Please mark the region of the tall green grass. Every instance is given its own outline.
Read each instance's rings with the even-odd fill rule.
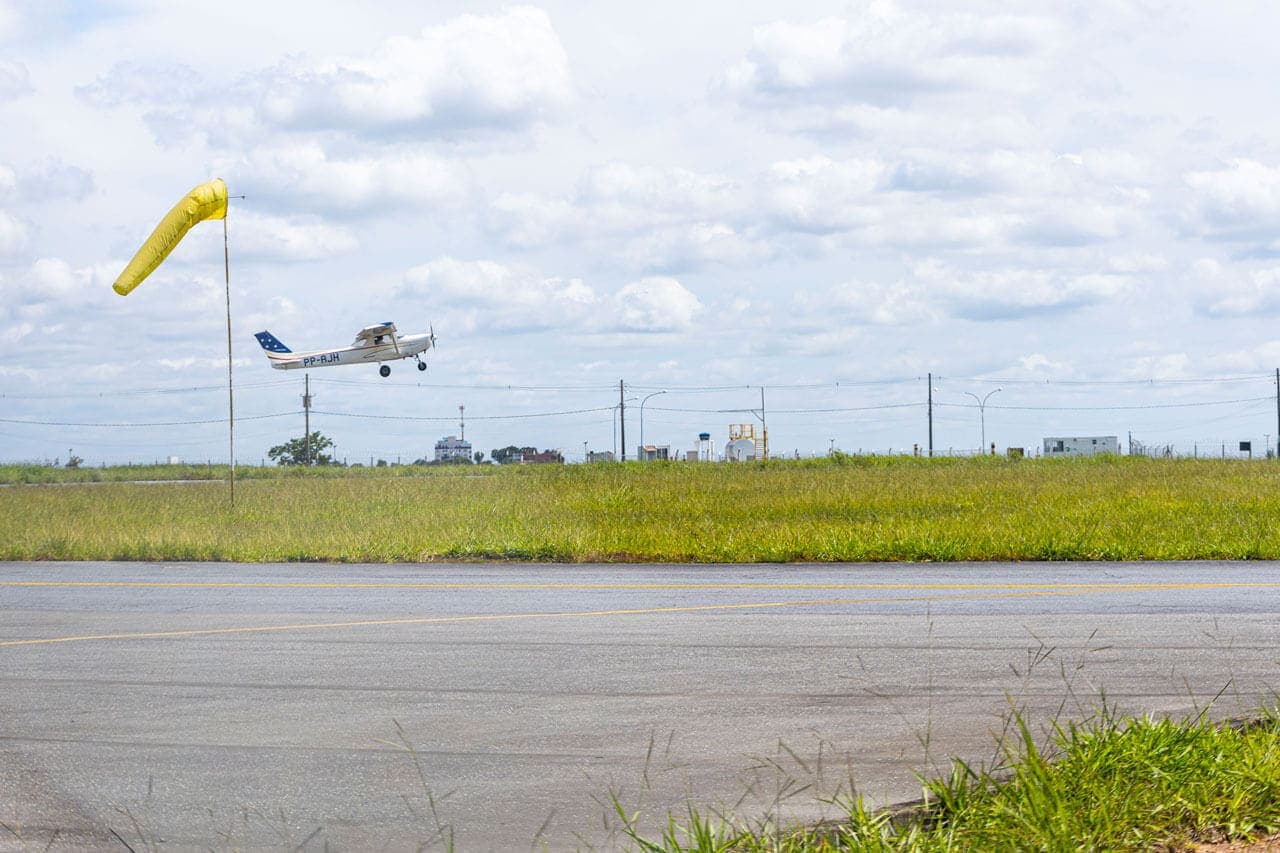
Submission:
[[[241,469],[234,509],[225,483],[20,485],[0,489],[0,559],[96,559],[292,561],[423,561],[439,559],[525,559],[573,561],[846,561],[1280,559],[1280,466],[1261,461],[1119,459],[1064,460],[942,459],[836,457],[828,460],[731,465],[648,463],[547,466],[337,469]]]
[[[1015,737],[1004,746],[1005,764],[994,772],[955,761],[951,777],[924,780],[925,805],[895,818],[889,811],[871,811],[860,797],[844,802],[847,819],[812,828],[783,830],[769,818],[745,822],[728,815],[711,816],[692,805],[682,815],[672,815],[657,836],[643,833],[637,816],[613,800],[626,837],[641,851],[911,851],[1080,850],[1141,851],[1189,849],[1193,843],[1255,837],[1280,830],[1280,723],[1273,709],[1254,725],[1233,727],[1209,722],[1203,715],[1182,721],[1141,718],[1118,719],[1106,714],[1086,724],[1055,725],[1048,750],[1040,750],[1024,719],[1015,715]]]

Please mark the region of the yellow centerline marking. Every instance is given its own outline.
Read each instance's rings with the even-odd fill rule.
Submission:
[[[443,624],[489,621],[510,621],[540,619],[582,618],[817,606],[831,606],[876,603],[896,603],[1058,596],[1098,593],[1145,591],[1153,588],[1198,589],[1215,585],[1195,584],[1150,585],[1146,584],[1064,584],[1057,588],[1024,589],[1008,592],[991,592],[938,595],[821,599],[812,600],[692,605],[647,608],[452,616],[410,617],[391,619],[330,622],[108,634],[0,641],[0,647],[112,640],[171,638],[381,626]],[[1280,584],[1222,584],[1221,586],[1276,586]],[[1003,588],[992,584],[991,589]]]

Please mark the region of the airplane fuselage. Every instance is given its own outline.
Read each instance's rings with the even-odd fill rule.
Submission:
[[[306,352],[265,352],[274,369],[300,369],[329,366],[373,363],[413,357],[431,348],[432,343],[430,334],[397,336],[396,344],[389,342],[372,342],[336,349]]]

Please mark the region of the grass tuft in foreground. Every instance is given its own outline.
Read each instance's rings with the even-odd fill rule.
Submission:
[[[955,761],[950,778],[925,780],[925,804],[904,819],[869,810],[860,797],[844,804],[850,817],[838,824],[781,833],[772,825],[740,825],[732,819],[709,819],[692,806],[683,817],[672,816],[659,837],[645,837],[637,828],[637,820],[615,803],[631,844],[648,851],[791,851],[1126,850],[1189,849],[1192,843],[1253,838],[1280,830],[1280,718],[1273,709],[1252,725],[1238,726],[1211,723],[1202,716],[1181,722],[1143,718],[1117,720],[1105,715],[1090,724],[1055,726],[1048,750],[1040,750],[1022,717],[1014,717],[1016,736],[1005,752],[1006,766],[996,773]]]

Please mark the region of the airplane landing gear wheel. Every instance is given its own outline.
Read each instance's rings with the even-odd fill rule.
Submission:
[[[390,375],[391,371],[390,367],[386,365],[382,365],[379,369],[379,374],[384,378]]]
[[[423,371],[427,370],[427,363],[419,361],[417,365],[418,370]]]

